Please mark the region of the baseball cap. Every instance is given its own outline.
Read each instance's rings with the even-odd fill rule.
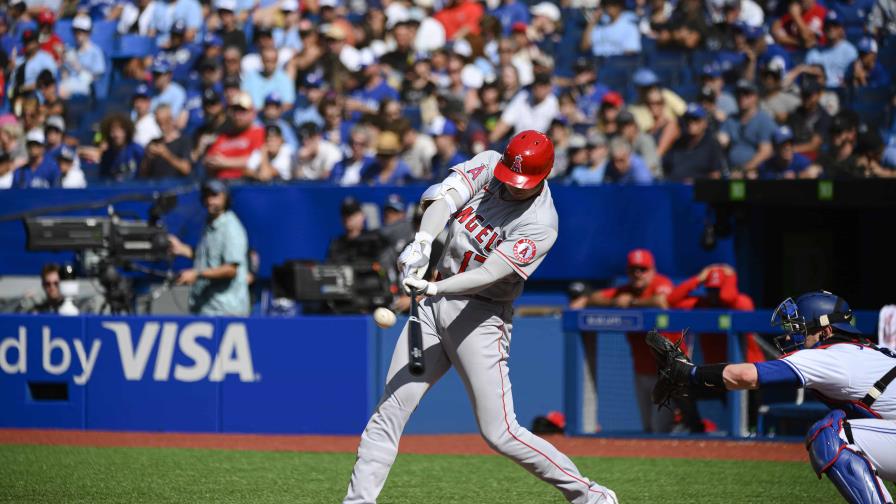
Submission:
[[[701,77],[717,78],[722,76],[722,72],[720,67],[717,63],[713,62],[704,65],[701,70]]]
[[[220,103],[222,98],[220,94],[216,90],[212,88],[208,88],[203,91],[202,98],[203,105],[206,105],[216,103]]]
[[[543,1],[531,7],[529,12],[534,16],[542,16],[554,22],[558,22],[562,16],[559,8],[554,3]]]
[[[38,37],[37,32],[31,29],[27,29],[22,32],[21,38],[22,44],[27,44],[31,42],[37,41]]]
[[[525,22],[521,21],[515,21],[511,26],[511,32],[516,33],[527,33],[528,26]]]
[[[341,204],[340,209],[340,213],[342,217],[346,217],[353,214],[361,211],[361,204],[355,197],[349,196],[344,198]]]
[[[641,68],[636,70],[632,78],[634,84],[638,87],[647,87],[655,85],[659,82],[659,78],[655,72],[648,68]]]
[[[43,130],[39,128],[33,128],[27,132],[25,137],[26,143],[38,143],[42,145],[45,143],[45,138]]]
[[[71,26],[72,30],[83,31],[91,31],[92,27],[92,21],[90,17],[86,15],[80,14],[73,18]]]
[[[178,18],[172,25],[169,32],[173,35],[181,35],[185,34],[187,30],[187,26],[184,20]]]
[[[299,10],[299,2],[296,0],[283,0],[280,5],[280,10],[284,12],[295,12]]]
[[[708,86],[703,86],[700,90],[700,102],[716,102],[716,93],[714,89]]]
[[[54,115],[47,118],[44,125],[45,129],[49,128],[53,128],[61,132],[65,132],[65,121],[60,115]]]
[[[817,79],[805,76],[801,79],[800,88],[801,95],[805,96],[814,94],[820,92],[822,88],[820,84]]]
[[[627,265],[630,267],[641,267],[649,269],[653,269],[655,265],[654,257],[650,251],[645,249],[634,249],[627,254]]]
[[[878,45],[875,39],[868,37],[862,37],[857,44],[857,50],[861,53],[871,53],[878,54]]]
[[[140,97],[145,98],[150,96],[150,92],[149,87],[145,84],[139,84],[135,89],[132,99]]]
[[[270,93],[266,96],[264,101],[264,105],[278,105],[276,106],[282,105],[282,99],[280,93],[275,91]]]
[[[221,11],[225,11],[236,12],[237,4],[236,0],[216,0],[214,5],[216,10]]]
[[[334,8],[338,7],[340,3],[339,0],[320,0],[319,3],[319,7],[322,8],[326,7],[329,8]]]
[[[785,70],[785,65],[783,61],[779,58],[773,58],[764,63],[761,69],[761,73],[770,74],[774,75],[779,78],[782,78]]]
[[[707,115],[705,110],[700,104],[696,103],[689,103],[686,110],[683,116],[687,119],[705,119]]]
[[[219,35],[210,32],[205,35],[203,39],[203,45],[208,46],[223,47],[223,40]]]
[[[48,9],[42,9],[39,13],[36,20],[39,25],[51,25],[55,23],[55,15]]]
[[[794,137],[793,133],[790,127],[785,125],[777,128],[773,135],[773,142],[775,145],[779,145],[789,141],[792,141]]]
[[[453,121],[447,119],[443,116],[437,116],[432,122],[428,133],[432,136],[448,135],[452,136],[457,134],[457,128]]]
[[[56,158],[69,161],[74,161],[75,157],[76,157],[76,153],[75,149],[67,145],[65,145],[60,148]]]
[[[736,93],[741,94],[754,94],[758,93],[758,89],[756,85],[752,81],[745,79],[739,79],[736,84]]]
[[[151,69],[152,74],[163,74],[172,72],[170,65],[165,59],[157,58],[152,62]]]
[[[400,142],[397,134],[388,130],[380,133],[376,145],[376,151],[377,155],[389,156],[398,154],[400,150]]]
[[[601,101],[603,105],[607,105],[615,107],[621,107],[624,103],[622,96],[618,92],[610,91],[605,93]]]
[[[241,108],[245,110],[253,110],[254,108],[252,99],[249,94],[244,91],[240,91],[233,96],[230,101],[229,104],[230,107],[237,107]]]
[[[825,29],[829,26],[841,26],[842,22],[837,14],[834,10],[829,10],[825,18]]]
[[[720,267],[711,267],[708,272],[706,278],[703,283],[704,287],[709,288],[721,288],[727,275],[724,269]]]
[[[202,194],[217,194],[228,193],[229,189],[225,182],[218,179],[208,179],[203,182],[201,189]]]
[[[618,113],[616,120],[617,125],[635,124],[635,119],[632,113],[627,110],[623,110]]]
[[[387,198],[383,206],[384,210],[390,210],[403,213],[405,210],[405,205],[403,199],[397,194],[390,194]]]

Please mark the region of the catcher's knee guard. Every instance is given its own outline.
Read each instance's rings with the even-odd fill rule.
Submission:
[[[811,465],[820,479],[825,473],[847,502],[854,504],[888,504],[892,502],[889,495],[868,459],[860,452],[850,447],[847,434],[849,428],[843,411],[835,410],[814,424],[807,434],[806,443]]]

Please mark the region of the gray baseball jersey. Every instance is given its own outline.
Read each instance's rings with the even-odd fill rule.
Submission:
[[[525,201],[507,200],[502,183],[493,177],[494,169],[501,157],[500,152],[486,151],[465,162],[452,168],[469,187],[472,198],[455,213],[449,223],[449,232],[445,248],[437,269],[441,279],[478,267],[494,252],[509,264],[518,275],[508,277],[479,292],[480,296],[502,303],[511,302],[521,294],[524,282],[539,266],[556,240],[558,232],[558,218],[548,185],[544,184],[543,189],[539,194]]]

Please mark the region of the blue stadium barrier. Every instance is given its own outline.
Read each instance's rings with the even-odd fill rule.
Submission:
[[[584,356],[581,335],[582,331],[598,333],[597,379],[598,401],[597,421],[604,433],[629,433],[640,430],[639,416],[631,399],[631,366],[627,363],[619,364],[619,354],[626,355],[622,347],[628,347],[624,332],[645,332],[654,328],[666,331],[678,331],[689,329],[690,333],[723,333],[727,335],[728,362],[740,362],[744,360],[741,337],[745,333],[771,333],[776,332],[770,327],[771,311],[763,310],[748,312],[720,310],[623,310],[613,309],[595,310],[590,309],[563,312],[563,329],[566,334],[565,353],[565,411],[569,433],[576,435],[584,434],[585,415],[594,414],[583,410],[583,370]],[[732,436],[741,437],[748,435],[746,421],[746,391],[727,392],[727,413],[720,426]],[[856,325],[866,334],[876,334],[878,313],[871,311],[858,311],[855,318]],[[601,358],[604,352],[613,354],[611,358]],[[602,383],[611,383],[613,387],[602,386]]]

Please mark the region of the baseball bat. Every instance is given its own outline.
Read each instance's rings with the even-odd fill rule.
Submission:
[[[416,293],[412,293],[411,298],[410,313],[408,325],[409,335],[408,341],[409,361],[409,370],[412,375],[418,376],[424,373],[425,367],[423,352],[422,332],[419,318],[418,317],[418,303]]]

